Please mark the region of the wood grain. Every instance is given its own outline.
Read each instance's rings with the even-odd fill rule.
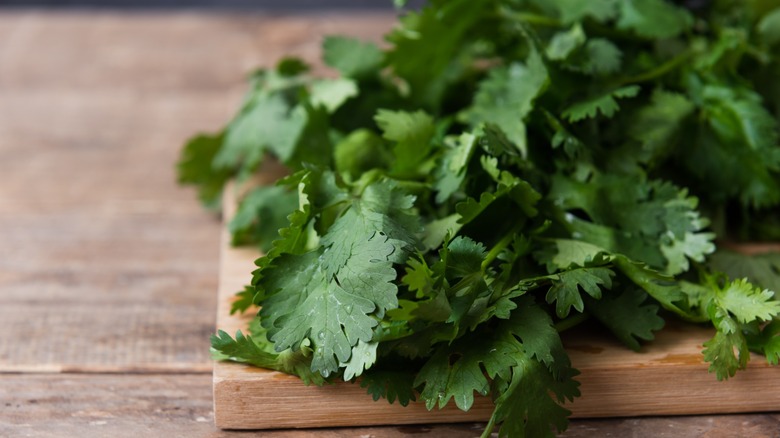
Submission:
[[[575,417],[610,417],[731,413],[776,411],[780,405],[780,367],[769,366],[763,357],[753,355],[747,370],[724,382],[717,382],[701,355],[702,344],[714,335],[713,329],[669,322],[652,343],[646,344],[638,354],[613,341],[611,335],[593,329],[564,333],[564,342],[574,367],[579,370],[582,396],[567,406]],[[344,383],[324,387],[306,386],[296,377],[240,364],[221,362],[214,365],[214,387],[215,421],[218,427],[233,429],[266,429],[296,427],[356,426],[383,424],[447,423],[488,420],[493,408],[492,401],[479,396],[469,412],[461,412],[451,403],[443,410],[427,411],[422,403],[414,403],[407,407],[372,400],[359,385]],[[227,229],[223,226],[217,327],[230,333],[245,330],[251,315],[229,315],[234,293],[249,282],[258,252],[250,248],[231,248]],[[224,202],[225,217],[231,217],[235,209],[233,192],[229,190]],[[303,418],[297,414],[297,409],[304,409],[310,414]]]
[[[0,375],[0,437],[58,438],[67,437],[96,438],[158,438],[162,436],[206,438],[399,438],[413,436],[452,438],[476,438],[484,427],[484,423],[351,428],[249,432],[221,431],[213,427],[212,399],[210,393],[211,377],[206,375]],[[664,418],[575,420],[563,438],[589,438],[607,436],[669,438],[692,437],[721,438],[743,437],[760,438],[778,437],[780,429],[780,414],[736,415],[710,417],[703,416]],[[300,416],[305,417],[309,412],[297,409]]]
[[[270,65],[289,51],[313,62],[318,58],[321,35],[348,27],[351,33],[375,39],[391,24],[388,15],[299,17],[282,19],[266,15],[147,14],[124,15],[108,13],[50,14],[34,11],[0,14],[0,302],[0,371],[61,372],[84,369],[99,372],[139,371],[164,372],[180,370],[211,372],[207,338],[213,329],[218,267],[219,222],[199,206],[192,191],[176,186],[174,170],[179,150],[186,138],[202,130],[216,130],[228,120],[238,105],[246,86],[245,75],[257,66]]]

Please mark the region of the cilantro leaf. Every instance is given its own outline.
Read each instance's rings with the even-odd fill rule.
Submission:
[[[621,68],[623,57],[622,51],[614,44],[610,40],[602,38],[590,38],[581,48],[577,50],[569,57],[564,65],[564,68],[594,76],[602,76],[615,73]]]
[[[490,388],[488,378],[492,379],[499,375],[506,379],[510,376],[510,369],[517,364],[516,358],[522,351],[519,343],[510,334],[498,335],[488,342],[478,337],[466,337],[450,345],[443,345],[437,349],[433,355],[420,370],[414,382],[415,387],[422,386],[420,398],[429,410],[436,406],[443,408],[453,397],[457,406],[463,410],[469,410],[473,403],[473,395],[475,391],[482,395],[487,395]]]
[[[746,278],[752,283],[758,286],[774,291],[776,297],[780,287],[780,253],[774,252],[762,254],[747,255],[732,251],[721,249],[710,257],[708,260],[709,265],[719,272],[722,272],[730,278]]]
[[[312,106],[322,106],[329,112],[333,112],[343,105],[343,103],[350,98],[355,97],[358,93],[357,85],[354,81],[342,78],[340,79],[329,79],[317,81],[312,84],[310,91],[310,98]]]
[[[553,426],[559,433],[567,429],[569,412],[558,403],[579,396],[578,382],[571,379],[576,373],[556,379],[552,375],[541,363],[521,354],[518,358],[519,364],[512,369],[512,376],[508,386],[496,400],[496,408],[482,437],[490,436],[494,424],[503,422],[499,431],[499,437],[554,437],[552,430]],[[553,393],[557,399],[552,398]]]
[[[629,131],[630,137],[641,144],[641,150],[642,162],[655,164],[670,153],[678,143],[678,136],[686,120],[695,110],[694,104],[683,94],[657,89],[652,94],[650,104],[640,109],[633,118]]]
[[[410,401],[415,401],[416,397],[413,386],[414,375],[410,373],[401,371],[389,371],[372,369],[365,372],[360,381],[360,386],[367,389],[368,393],[372,395],[374,401],[384,398],[391,404],[397,400],[401,406],[407,406]]]
[[[375,121],[382,131],[385,139],[395,141],[393,167],[395,172],[405,175],[410,172],[415,172],[430,149],[430,143],[434,133],[433,119],[427,113],[420,111],[412,113],[401,111],[380,110],[375,117]]]
[[[532,297],[528,296],[520,299],[517,304],[517,309],[511,313],[511,318],[504,324],[509,331],[520,338],[525,354],[534,359],[544,364],[550,369],[554,376],[562,376],[570,370],[570,361],[565,351],[559,335],[549,314],[539,306],[535,304]]]
[[[602,22],[614,18],[617,11],[616,7],[618,2],[617,0],[595,0],[584,2],[576,0],[552,0],[550,2],[560,15],[562,23],[571,23],[581,21],[586,18],[592,18],[597,21]]]
[[[559,318],[563,318],[568,315],[572,306],[579,312],[583,312],[584,308],[584,303],[580,293],[580,289],[595,299],[601,299],[601,287],[608,289],[612,287],[611,277],[615,274],[608,268],[598,267],[600,268],[576,268],[561,272],[550,277],[552,280],[552,284],[546,295],[546,299],[548,303],[556,302],[556,313]]]
[[[600,114],[607,118],[611,118],[620,109],[615,99],[618,98],[627,98],[634,97],[639,93],[640,88],[634,85],[620,88],[611,92],[580,102],[574,104],[568,108],[563,112],[563,116],[571,122],[575,122],[590,118],[595,118]]]
[[[435,109],[439,107],[444,93],[464,72],[459,62],[460,54],[465,52],[475,38],[475,27],[493,13],[492,4],[487,5],[467,0],[449,0],[443,8],[443,2],[435,2],[419,11],[410,11],[401,18],[399,25],[387,36],[387,40],[393,44],[386,57],[394,72],[408,83],[410,94],[414,102],[426,109]]]
[[[356,78],[362,78],[377,73],[383,62],[384,58],[384,54],[376,45],[351,38],[340,36],[327,36],[323,42],[323,60],[327,65],[336,69],[345,77]]]
[[[718,288],[715,294],[715,299],[719,307],[726,310],[735,317],[736,320],[741,323],[747,323],[755,320],[764,321],[769,321],[780,313],[780,301],[773,300],[774,293],[766,289],[762,289],[754,286],[745,279],[738,279],[728,283],[724,288]]]
[[[586,42],[586,37],[581,25],[576,24],[566,31],[556,33],[550,41],[545,53],[548,58],[552,60],[565,60],[574,51]],[[580,1],[578,4],[582,4]]]
[[[271,369],[299,376],[306,385],[313,384],[320,386],[325,383],[323,376],[309,369],[309,358],[302,352],[294,353],[288,350],[278,353],[273,353],[260,346],[252,337],[243,335],[239,330],[236,334],[235,339],[225,332],[220,330],[216,335],[211,335],[212,348],[219,357],[250,364],[263,368]]]
[[[689,29],[693,23],[693,17],[688,11],[665,0],[623,0],[618,3],[620,11],[617,23],[617,28],[631,30],[641,37],[656,39],[674,37]]]
[[[738,323],[729,316],[721,313],[716,318],[716,328],[718,329],[712,339],[704,343],[704,360],[710,363],[709,372],[715,372],[718,380],[724,380],[734,376],[738,369],[742,369],[746,367],[750,353],[744,336]]]
[[[231,232],[233,245],[239,245],[254,242],[259,242],[261,251],[267,251],[272,247],[272,243],[278,236],[278,231],[289,224],[287,216],[293,212],[299,204],[297,194],[279,186],[260,186],[250,191],[241,202],[235,215],[229,223],[228,228]]]
[[[295,352],[306,339],[314,347],[312,370],[327,376],[335,372],[354,355],[353,351],[363,351],[359,344],[371,341],[377,321],[373,316],[381,318],[387,310],[397,307],[397,286],[391,282],[397,277],[392,263],[402,263],[405,259],[406,248],[414,245],[413,231],[417,220],[410,213],[412,199],[399,192],[389,183],[377,183],[367,187],[360,199],[354,200],[351,206],[331,227],[322,239],[323,248],[298,255],[280,255],[266,268],[256,283],[265,291],[260,317],[278,351],[290,348]]]
[[[747,337],[748,343],[750,349],[764,354],[768,363],[772,365],[777,365],[780,361],[780,319],[776,318],[761,329],[760,333],[755,334]]]
[[[776,44],[780,42],[780,8],[776,8],[764,16],[758,24],[757,29],[758,33],[767,44],[772,45]]]
[[[307,116],[306,112],[302,107],[291,108],[280,95],[260,95],[254,99],[246,109],[229,125],[225,135],[224,145],[214,159],[214,167],[225,169],[240,167],[253,170],[261,161],[266,150],[273,151],[282,161],[286,161],[293,155],[296,144],[305,127]]]
[[[634,288],[626,288],[619,295],[607,294],[599,300],[588,300],[588,311],[614,333],[618,339],[630,348],[636,351],[640,349],[639,340],[650,341],[654,339],[653,332],[661,329],[664,325],[664,321],[658,314],[658,306],[646,303],[648,295],[640,289]]]
[[[496,125],[519,150],[523,155],[527,154],[526,128],[523,120],[532,110],[532,104],[538,95],[542,94],[549,83],[548,74],[541,57],[536,51],[532,51],[525,64],[519,63],[514,63],[506,67],[501,67],[491,70],[488,77],[480,83],[479,88],[475,94],[472,106],[462,114],[463,118],[473,125],[478,125],[482,123],[491,123]]]
[[[213,136],[207,135],[199,135],[189,140],[182,151],[181,157],[177,165],[177,174],[179,183],[196,185],[198,189],[198,197],[207,208],[214,209],[219,208],[223,189],[226,183],[231,176],[230,172],[226,170],[215,170],[212,166],[215,157],[219,152],[223,145],[224,138],[222,134]]]
[[[435,171],[435,177],[434,186],[437,192],[436,198],[436,202],[440,204],[444,202],[461,189],[464,182],[468,165],[476,149],[478,137],[470,133],[463,133],[461,136],[445,145],[445,149]]]

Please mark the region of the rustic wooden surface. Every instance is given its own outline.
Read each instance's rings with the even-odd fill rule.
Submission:
[[[157,437],[161,436],[236,437],[396,437],[418,434],[446,437],[477,437],[481,425],[416,426],[260,433],[221,432],[214,427],[207,337],[214,330],[220,226],[217,216],[202,211],[191,191],[174,185],[173,166],[181,143],[195,131],[218,129],[236,108],[243,91],[243,76],[257,65],[269,65],[289,51],[315,61],[321,34],[340,32],[377,39],[392,23],[392,17],[367,15],[274,17],[258,15],[210,15],[194,13],[56,13],[0,10],[0,437]],[[780,414],[752,415],[669,417],[574,421],[567,436],[778,437]]]

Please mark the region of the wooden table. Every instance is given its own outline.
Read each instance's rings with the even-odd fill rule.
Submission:
[[[392,17],[376,15],[275,16],[186,13],[53,13],[19,10],[0,12],[0,437],[22,436],[43,437],[245,437],[259,435],[270,437],[394,437],[425,433],[448,438],[478,436],[482,425],[397,427],[261,433],[224,432],[214,429],[208,337],[214,328],[218,261],[219,218],[200,209],[191,190],[176,187],[173,168],[181,143],[197,130],[217,130],[236,109],[244,89],[244,75],[257,65],[269,65],[288,52],[316,61],[322,34],[346,33],[376,40],[392,24]],[[753,415],[575,420],[566,436],[780,437],[780,414]]]

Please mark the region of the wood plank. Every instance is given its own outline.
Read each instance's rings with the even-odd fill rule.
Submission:
[[[211,379],[209,375],[0,375],[0,437],[67,437],[100,438],[109,437],[158,438],[162,436],[214,438],[234,438],[234,433],[220,431],[213,426],[212,398],[210,393]],[[307,432],[295,431],[277,431],[273,433],[243,433],[241,437],[286,438],[305,438],[376,437],[399,438],[414,434],[425,433],[431,437],[473,438],[483,425],[438,426],[434,431],[428,426],[345,429],[327,429]],[[299,411],[302,416],[307,413]]]
[[[207,338],[213,330],[218,268],[218,219],[199,206],[192,191],[175,185],[175,163],[184,140],[200,130],[217,130],[234,114],[246,86],[245,75],[257,66],[269,66],[289,51],[315,63],[322,34],[348,28],[354,34],[377,39],[390,25],[393,18],[386,14],[280,17],[258,14],[137,13],[129,14],[102,12],[52,14],[30,10],[0,13],[0,175],[0,291],[0,372],[140,372],[211,372]]]
[[[701,353],[703,343],[714,335],[713,329],[672,322],[638,353],[623,347],[608,334],[580,330],[565,334],[564,342],[573,364],[582,373],[577,379],[581,384],[582,396],[566,406],[576,418],[708,414],[776,411],[780,405],[780,367],[769,366],[763,358],[754,354],[748,368],[726,382],[717,382],[714,375],[709,373]],[[428,412],[420,402],[405,407],[380,401],[375,404],[359,385],[343,383],[325,387],[305,386],[297,377],[240,364],[221,362],[214,365],[214,386],[215,420],[218,427],[233,429],[268,429],[294,427],[359,426],[384,424],[444,423],[486,421],[492,411],[492,401],[478,396],[470,412],[461,412],[451,403],[442,410]],[[217,327],[231,333],[246,327],[251,315],[229,315],[233,294],[249,281],[258,253],[252,248],[231,248],[227,229],[223,226]],[[231,217],[235,209],[230,196],[225,196],[225,216]],[[296,412],[303,408],[310,414],[303,418]]]
[[[235,438],[237,433],[217,430],[213,424],[211,377],[207,375],[0,375],[0,437],[60,438],[65,437],[100,438],[108,437],[157,438],[161,436],[211,438]],[[573,420],[563,438],[589,438],[601,436],[625,436],[667,438],[696,437],[720,438],[743,437],[776,437],[780,426],[780,414],[705,416],[664,418]],[[398,438],[422,435],[431,438],[476,438],[484,428],[484,423],[453,424],[302,430],[283,430],[240,433],[242,438],[364,438],[369,437]],[[309,413],[297,408],[298,415],[304,419]]]

